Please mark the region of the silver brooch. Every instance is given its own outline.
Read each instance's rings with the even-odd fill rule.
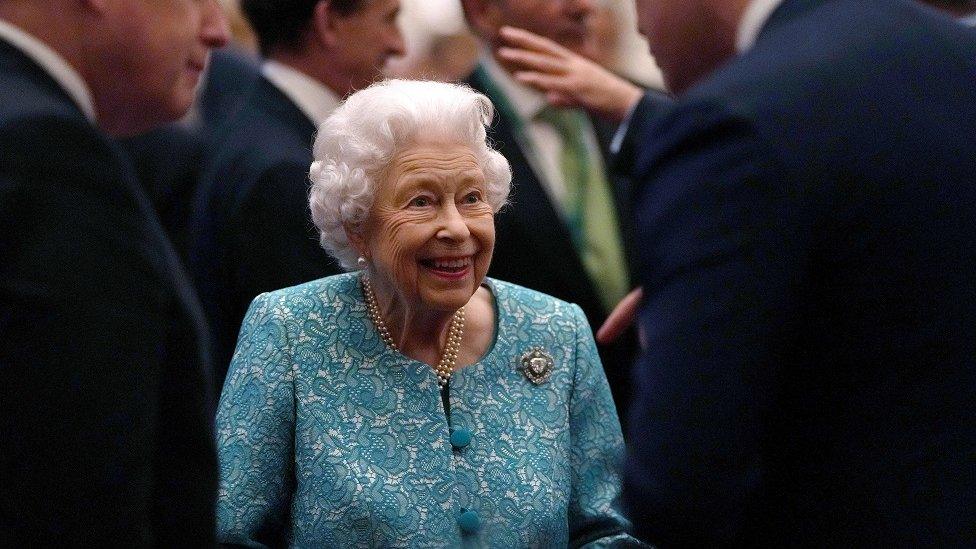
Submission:
[[[520,360],[521,365],[520,369],[530,382],[537,385],[547,382],[554,368],[553,357],[539,347],[535,347],[523,354]]]

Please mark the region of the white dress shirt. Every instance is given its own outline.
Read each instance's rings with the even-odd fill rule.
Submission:
[[[76,70],[59,54],[42,41],[16,26],[0,18],[0,39],[7,42],[21,51],[35,62],[57,82],[92,123],[96,123],[96,112],[90,90],[87,84]]]
[[[298,107],[317,127],[323,122],[341,102],[339,96],[328,87],[304,73],[287,65],[269,59],[261,66],[262,74],[266,78]]]
[[[739,54],[743,53],[749,50],[755,43],[762,29],[777,7],[781,5],[784,0],[752,0],[745,10],[739,23],[736,41],[736,47]]]
[[[524,130],[523,135],[515,135],[516,139],[523,148],[523,152],[551,200],[559,206],[558,210],[563,213],[566,209],[567,189],[560,162],[563,144],[560,134],[548,123],[537,119],[537,114],[548,104],[543,94],[516,81],[498,64],[490,53],[483,49],[480,61],[491,80],[505,96]],[[598,163],[599,169],[605,170],[602,161],[602,154],[594,131],[587,118],[584,139],[592,161]]]

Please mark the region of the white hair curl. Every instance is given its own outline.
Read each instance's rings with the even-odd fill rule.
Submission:
[[[358,254],[349,241],[345,229],[360,230],[369,213],[377,188],[376,180],[399,151],[414,144],[421,139],[436,139],[470,146],[485,176],[487,201],[496,213],[505,204],[510,191],[511,173],[508,161],[487,143],[486,128],[493,118],[494,109],[489,99],[466,86],[429,81],[385,80],[351,95],[320,127],[313,148],[314,161],[310,170],[311,187],[309,201],[312,218],[320,233],[320,244],[348,270],[355,270]]]

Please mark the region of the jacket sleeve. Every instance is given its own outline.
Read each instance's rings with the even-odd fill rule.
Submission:
[[[570,398],[571,478],[571,493],[569,505],[569,538],[571,547],[596,547],[641,546],[626,533],[631,523],[620,513],[618,503],[621,487],[619,468],[624,448],[618,416],[589,325],[581,309],[574,304],[573,309],[576,319],[576,359],[573,390]]]
[[[762,454],[782,356],[795,320],[792,289],[800,279],[810,224],[801,179],[788,176],[775,151],[756,129],[751,117],[710,101],[698,100],[687,104],[655,129],[653,155],[640,192],[638,215],[644,297],[639,322],[647,344],[635,370],[635,397],[630,414],[630,453],[624,491],[639,533],[664,546],[720,546],[733,543],[757,501],[767,470]]]
[[[220,401],[216,422],[220,479],[217,510],[217,537],[221,544],[251,547],[277,547],[286,545],[286,529],[294,486],[293,447],[295,422],[293,362],[291,358],[283,304],[268,294],[262,294],[256,298],[247,312]]]
[[[674,100],[670,95],[654,90],[648,89],[644,93],[627,118],[620,126],[617,131],[619,135],[615,135],[614,140],[617,145],[610,160],[610,167],[613,172],[623,176],[633,178],[637,169],[642,151],[643,141],[649,133],[654,121],[674,105]]]

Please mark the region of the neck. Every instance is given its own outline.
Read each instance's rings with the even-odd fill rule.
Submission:
[[[684,56],[679,65],[665,67],[669,86],[672,92],[681,95],[708,76],[736,55],[736,42],[740,21],[751,0],[703,0],[700,5],[699,16],[703,22],[702,28],[708,28],[710,32],[701,34],[696,40],[696,55],[690,57]]]
[[[401,353],[432,365],[438,362],[449,337],[449,332],[456,310],[442,311],[420,306],[412,306],[398,297],[392,287],[379,282],[380,277],[368,274],[371,287],[376,300],[378,311],[389,332],[396,347]]]
[[[149,128],[151,120],[142,111],[120,102],[118,69],[111,54],[118,46],[111,32],[106,32],[99,11],[81,2],[56,2],[41,0],[31,0],[22,2],[0,2],[0,17],[30,34],[60,56],[77,74],[86,86],[93,104],[98,126],[105,132],[114,136],[131,135]]]
[[[54,6],[42,0],[32,0],[21,2],[0,2],[0,18],[17,27],[44,43],[60,56],[86,80],[90,81],[84,60],[84,49],[80,31],[80,14],[70,6]]]
[[[962,17],[972,15],[976,10],[976,0],[967,2],[958,0],[929,0],[929,3],[933,6],[957,17]]]
[[[317,44],[309,44],[303,49],[295,52],[287,51],[276,52],[267,58],[288,66],[297,70],[320,82],[331,90],[340,98],[345,99],[353,90],[349,79],[338,73],[335,68],[335,64],[319,53]]]

